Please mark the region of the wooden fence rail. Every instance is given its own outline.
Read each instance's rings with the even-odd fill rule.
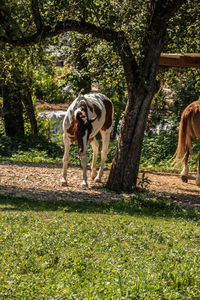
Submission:
[[[200,68],[200,54],[198,53],[186,53],[182,54],[161,54],[159,62],[159,65],[163,66],[176,67],[195,68]]]

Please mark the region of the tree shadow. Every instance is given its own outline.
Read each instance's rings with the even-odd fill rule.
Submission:
[[[63,208],[66,212],[93,213],[112,213],[134,215],[142,216],[141,215],[156,217],[171,217],[196,218],[200,216],[195,211],[187,208],[191,207],[191,203],[187,201],[188,194],[183,192],[177,196],[176,193],[161,191],[148,191],[148,184],[146,189],[139,189],[129,194],[118,194],[107,189],[101,184],[91,184],[90,188],[80,188],[76,190],[72,189],[70,185],[67,188],[55,189],[50,185],[42,187],[36,185],[25,187],[20,187],[13,183],[10,185],[0,185],[0,200],[1,210],[6,211],[12,210],[15,211],[24,211],[28,210],[37,211],[54,211]],[[198,208],[200,198],[196,195],[190,195],[190,200],[197,206],[192,206]],[[27,165],[41,168],[43,165],[36,163],[19,163],[19,165]],[[46,164],[43,166],[51,168],[57,168],[58,164]],[[73,184],[73,180],[71,180],[71,185]],[[186,203],[185,207],[182,206]]]
[[[188,179],[188,183],[183,183],[181,180],[180,172],[174,171],[165,171],[149,170],[146,172],[144,172],[145,176],[148,172],[148,175],[151,174],[158,176],[153,178],[155,179],[152,181],[153,185],[151,186],[151,177],[146,179],[147,183],[144,179],[144,189],[147,194],[151,197],[160,197],[158,196],[166,197],[179,204],[185,208],[191,208],[200,210],[200,187],[197,186],[195,182],[196,176],[195,172],[190,172]],[[174,183],[167,180],[171,177],[176,178],[175,183],[177,179],[180,181],[180,185],[175,184],[175,190],[172,185],[171,189],[169,185]],[[158,188],[159,182],[161,182],[161,186],[159,190]],[[160,176],[163,177],[162,180],[157,180]],[[155,183],[156,188],[154,191],[153,187]],[[165,180],[166,182],[166,188],[165,188]],[[148,190],[148,185],[150,185],[150,187]]]
[[[185,209],[170,200],[165,196],[154,197],[150,196],[143,192],[136,192],[131,194],[129,198],[116,199],[112,197],[106,200],[101,198],[103,191],[101,191],[98,201],[88,197],[83,191],[80,198],[80,192],[76,193],[77,192],[65,193],[71,198],[59,199],[59,193],[56,191],[51,199],[40,199],[36,197],[31,199],[26,197],[18,197],[11,195],[0,195],[0,211],[4,212],[15,211],[31,211],[38,212],[63,210],[66,213],[84,213],[91,214],[89,213],[108,214],[117,214],[133,216],[147,216],[155,218],[181,218],[185,219],[200,220],[200,215],[195,210]]]
[[[186,189],[180,188],[181,192],[182,190],[183,192],[178,194],[178,195],[175,193],[165,192],[167,191],[161,192],[163,191],[155,192],[148,192],[146,189],[146,191],[150,198],[155,197],[165,197],[184,208],[189,209],[195,209],[200,210],[200,196],[197,196],[197,194],[193,194],[191,193],[196,193],[196,190],[188,189],[190,190]],[[188,196],[188,191],[190,191],[190,193]],[[183,191],[187,191],[187,193],[183,193],[185,192]]]

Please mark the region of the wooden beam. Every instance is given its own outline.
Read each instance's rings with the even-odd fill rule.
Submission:
[[[159,61],[159,65],[164,66],[174,67],[191,68],[200,68],[200,54],[198,53],[186,53],[182,54],[161,54]]]

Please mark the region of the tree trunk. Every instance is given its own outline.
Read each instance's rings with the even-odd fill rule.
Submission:
[[[23,108],[21,100],[21,96],[18,89],[13,85],[4,85],[3,88],[3,111],[4,121],[5,131],[7,136],[15,136],[24,135],[24,127],[23,112]]]
[[[31,127],[31,132],[33,135],[37,135],[38,131],[37,125],[37,121],[35,116],[34,107],[33,105],[31,93],[28,90],[28,93],[25,93],[22,99],[22,101],[26,109],[26,113],[30,121]]]
[[[159,85],[156,79],[160,54],[165,40],[165,30],[163,30],[161,34],[153,36],[151,40],[148,39],[148,49],[145,54],[141,66],[138,65],[134,58],[128,43],[124,43],[124,46],[120,54],[122,61],[127,82],[128,100],[120,131],[116,150],[107,184],[108,188],[118,191],[122,190],[127,191],[131,191],[136,187],[139,169],[140,158],[143,140],[146,124],[151,102],[156,92],[158,91]]]
[[[140,158],[144,133],[150,105],[152,99],[155,92],[150,92],[145,90],[144,86],[140,85],[142,86],[138,89],[136,93],[136,99],[133,99],[134,96],[128,95],[133,98],[128,100],[124,116],[121,127],[116,150],[107,184],[110,189],[118,191],[122,190],[131,191],[136,187],[138,175]]]

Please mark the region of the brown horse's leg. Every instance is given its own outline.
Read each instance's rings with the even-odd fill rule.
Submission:
[[[197,172],[196,183],[199,187],[200,185],[200,154],[199,152],[197,163]]]
[[[189,150],[187,150],[184,157],[184,167],[181,173],[181,178],[183,182],[187,183],[188,181],[188,173],[189,171],[188,164]]]

